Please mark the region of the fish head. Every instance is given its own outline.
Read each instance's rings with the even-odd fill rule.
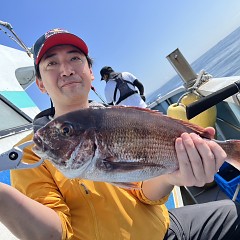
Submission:
[[[75,121],[71,121],[71,118],[65,117],[60,117],[53,120],[35,132],[33,139],[35,145],[32,150],[40,157],[49,160],[60,170],[65,171],[69,171],[80,168],[89,164],[94,155],[95,150],[96,146],[94,140],[95,142],[95,134],[93,129],[87,127],[84,123],[80,123]]]

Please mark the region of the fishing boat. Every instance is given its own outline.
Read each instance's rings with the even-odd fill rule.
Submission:
[[[21,139],[32,131],[32,120],[36,114],[40,111],[36,105],[26,92],[24,89],[34,80],[34,72],[32,76],[31,70],[33,66],[33,60],[27,55],[25,51],[21,51],[16,49],[1,45],[0,46],[0,88],[0,117],[1,121],[0,126],[0,169],[7,169],[0,171],[0,181],[10,185],[10,176],[8,167],[15,167],[16,159],[18,152],[16,151],[11,151],[12,147]],[[5,226],[0,223],[0,239],[4,239],[13,240],[17,238],[12,235]],[[6,164],[8,157],[10,157],[12,166]],[[28,70],[28,76],[26,79],[24,71]],[[16,75],[21,79],[21,83],[17,80]]]
[[[184,120],[189,120],[196,124],[199,122],[199,125],[206,122],[211,123],[216,130],[216,134],[215,138],[218,140],[240,139],[240,76],[224,77],[215,78],[203,70],[198,74],[195,73],[190,65],[179,50],[178,48],[167,56],[167,58],[182,80],[182,85],[173,89],[162,95],[156,97],[152,101],[147,104],[149,108],[160,111],[175,118],[182,119],[181,113],[178,108],[182,101],[187,96],[192,96],[196,94],[197,97],[186,107],[185,118]],[[215,176],[215,181],[210,184],[206,184],[203,188],[193,187],[189,188],[183,187],[180,188],[180,194],[184,205],[201,203],[223,199],[232,199],[240,202],[240,171],[228,164],[224,163],[217,174]],[[215,110],[208,110],[215,106]],[[161,92],[161,87],[158,91]],[[197,116],[198,119],[194,121]]]
[[[0,165],[0,181],[10,185],[9,169],[20,167],[21,161],[16,164],[15,160],[21,149],[11,149],[17,142],[32,131],[32,120],[40,111],[29,95],[27,94],[26,89],[34,82],[35,78],[33,63],[28,49],[21,41],[13,31],[13,29],[9,23],[0,21],[0,25],[6,28],[18,42],[24,51],[6,46],[0,45],[0,79],[0,116],[1,120],[0,129],[0,156],[1,161],[10,158],[13,160],[11,166],[4,163],[7,169],[1,169],[1,162]],[[238,85],[240,77],[236,76],[232,77],[216,78],[213,77],[203,71],[198,74],[194,73],[191,67],[178,49],[166,56],[183,80],[182,86],[177,87],[163,95],[156,95],[154,99],[148,103],[148,107],[152,109],[158,110],[166,114],[170,106],[176,103],[184,96],[193,91],[200,95],[201,99],[188,106],[188,110],[185,116],[191,118],[216,104],[217,112],[216,120],[214,123],[217,133],[216,138],[220,140],[231,139],[240,139],[240,97]],[[190,204],[194,204],[228,198],[233,198],[239,202],[240,195],[238,192],[240,182],[239,171],[235,169],[228,169],[229,166],[224,166],[225,175],[234,175],[232,179],[225,181],[221,180],[222,175],[216,176],[216,181],[201,188],[197,188],[175,187],[170,196],[167,205],[168,209]],[[0,239],[17,239],[8,230],[5,226],[0,223]],[[221,97],[214,95],[220,92]],[[201,105],[193,105],[197,103]],[[205,102],[201,103],[202,99]],[[226,89],[228,90],[226,95]]]

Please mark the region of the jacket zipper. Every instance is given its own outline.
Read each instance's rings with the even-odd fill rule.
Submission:
[[[84,198],[88,204],[90,208],[92,215],[94,223],[94,229],[96,240],[100,240],[100,239],[99,235],[100,236],[98,227],[96,214],[94,206],[92,200],[91,192],[86,186],[84,183],[80,182],[81,188],[82,186],[81,190],[83,194]]]

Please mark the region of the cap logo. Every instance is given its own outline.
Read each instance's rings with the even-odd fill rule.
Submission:
[[[59,28],[55,28],[50,30],[40,37],[35,43],[33,48],[34,56],[34,62],[36,66],[39,62],[41,58],[48,49],[56,45],[67,44],[71,44],[75,46],[81,50],[84,54],[88,55],[88,48],[84,41],[80,38],[71,33],[64,29]]]
[[[50,37],[55,34],[64,33],[69,33],[69,32],[63,29],[57,28],[55,29],[49,30],[49,31],[45,33],[45,39],[49,38]]]

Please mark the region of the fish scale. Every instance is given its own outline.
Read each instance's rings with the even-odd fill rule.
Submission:
[[[115,134],[111,134],[107,133],[105,138],[103,141],[110,145],[111,142],[115,142],[120,143],[118,147],[113,148],[116,155],[123,159],[127,159],[131,160],[134,156],[134,159],[148,159],[148,161],[151,159],[155,160],[160,158],[161,159],[167,159],[170,157],[172,157],[170,153],[176,157],[173,150],[174,146],[174,142],[173,143],[166,143],[165,147],[163,152],[161,148],[159,148],[159,144],[162,140],[162,134],[156,135],[151,134],[157,132],[157,128],[151,124],[147,120],[146,125],[147,129],[135,129],[134,125],[132,124],[127,125],[123,124],[124,126],[120,128],[120,130],[115,131],[114,130]],[[160,125],[158,131],[162,131],[162,125]],[[116,124],[116,123],[111,125],[111,130]],[[136,121],[139,122],[139,118],[136,118]],[[125,155],[121,156],[124,151]],[[104,122],[107,122],[106,118]],[[173,140],[175,141],[175,136]],[[111,115],[109,118],[111,119]],[[143,157],[146,156],[146,158]],[[122,122],[121,123],[122,126]]]

